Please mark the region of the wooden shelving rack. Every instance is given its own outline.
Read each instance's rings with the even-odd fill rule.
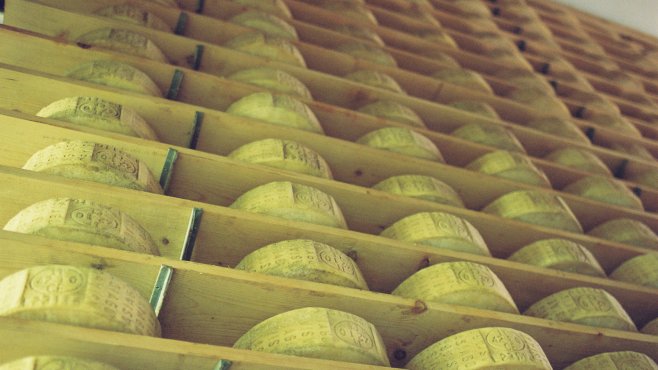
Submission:
[[[576,241],[591,250],[608,274],[627,259],[653,251],[638,247],[500,218],[478,211],[494,199],[513,190],[539,189],[562,196],[586,231],[610,219],[625,217],[640,220],[658,233],[658,190],[626,180],[624,176],[658,169],[657,161],[609,149],[615,144],[636,144],[658,158],[658,63],[653,70],[637,61],[658,49],[658,40],[550,1],[526,0],[552,34],[559,51],[530,35],[507,1],[486,1],[498,34],[518,46],[529,65],[550,82],[591,144],[551,135],[525,126],[528,121],[548,114],[503,97],[515,86],[495,74],[508,66],[484,55],[488,45],[476,35],[475,23],[458,13],[449,0],[432,0],[433,8],[421,8],[441,24],[429,24],[406,13],[419,9],[412,0],[365,0],[380,25],[350,19],[303,0],[283,0],[293,14],[289,21],[301,36],[296,44],[309,67],[302,68],[227,49],[222,43],[250,30],[226,21],[246,8],[229,0],[179,0],[180,10],[146,0],[128,0],[175,26],[184,18],[186,26],[176,35],[93,15],[94,10],[126,0],[8,0],[0,41],[0,225],[29,204],[58,196],[86,199],[119,208],[139,221],[151,233],[163,256],[157,257],[0,231],[0,278],[31,265],[71,264],[101,268],[129,282],[148,298],[163,266],[174,270],[159,316],[164,338],[152,338],[48,323],[0,317],[0,363],[31,354],[59,354],[94,358],[124,369],[364,369],[377,367],[231,349],[235,340],[255,324],[278,313],[310,305],[352,312],[373,323],[383,336],[392,365],[399,368],[425,347],[451,334],[478,327],[501,326],[519,329],[537,339],[556,370],[592,354],[624,350],[643,352],[658,362],[658,337],[397,297],[388,293],[418,269],[440,262],[464,260],[485,264],[502,279],[521,311],[545,296],[567,288],[583,286],[605,289],[618,299],[639,327],[658,316],[658,289],[520,264],[504,259],[521,247],[537,240],[555,237]],[[113,145],[141,159],[155,175],[170,182],[164,196],[20,170],[31,154],[52,143],[77,139]],[[372,292],[243,272],[232,269],[246,254],[271,242],[304,237],[333,245],[357,260]],[[225,109],[239,98],[262,89],[223,78],[236,71],[253,66],[268,66],[289,72],[307,85],[315,100],[306,102],[325,128],[326,136],[226,114]],[[345,215],[350,230],[341,230],[238,211],[227,207],[243,192],[270,181],[289,181],[313,186],[333,196]],[[545,172],[554,188],[545,189],[465,170],[466,163],[496,149],[456,138],[449,132],[470,122],[504,126],[520,140],[533,164]],[[161,143],[103,132],[34,116],[40,108],[63,97],[93,95],[133,108],[155,128]],[[486,257],[444,250],[379,237],[382,230],[403,217],[422,211],[445,211],[468,220],[480,231],[494,257]],[[431,139],[443,153],[446,163],[432,162],[355,144],[358,137],[377,128],[403,125],[357,112],[356,108],[376,99],[394,100],[411,108],[423,118],[428,129],[414,129]],[[549,151],[569,146],[585,149],[599,157],[643,202],[644,212],[618,207],[560,191],[563,187],[589,174],[542,159]],[[269,137],[291,139],[318,151],[330,164],[335,181],[230,160],[226,154],[244,144]],[[78,64],[103,58],[125,62],[146,73],[166,92],[175,73],[184,77],[175,99],[146,96],[66,78],[66,73]],[[582,87],[558,79],[550,52],[567,59],[597,92],[618,106],[624,116],[642,135],[635,136],[596,124],[586,117],[597,110],[568,97]],[[466,203],[464,209],[385,193],[369,188],[387,177],[409,173],[430,175],[452,186]],[[74,43],[80,35],[103,26],[130,29],[149,37],[172,63],[168,64]],[[332,26],[353,22],[376,31],[399,67],[380,66],[333,50],[338,44],[358,40],[331,30]],[[488,95],[428,77],[446,65],[420,54],[424,50],[436,50],[452,56],[461,66],[481,73],[496,94]],[[409,94],[392,93],[341,78],[345,74],[361,68],[381,71],[393,77]],[[458,110],[446,104],[463,99],[488,102],[502,119],[496,120]],[[415,36],[419,30],[445,30],[460,45],[457,49]],[[636,95],[609,76],[619,69],[645,90]],[[192,253],[189,262],[180,257]]]

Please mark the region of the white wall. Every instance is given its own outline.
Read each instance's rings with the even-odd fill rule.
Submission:
[[[558,2],[569,5],[594,15],[613,21],[658,37],[658,0],[555,0]]]

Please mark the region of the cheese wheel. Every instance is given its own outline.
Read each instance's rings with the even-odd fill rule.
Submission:
[[[486,49],[482,50],[482,54],[487,57],[502,63],[512,66],[529,70],[533,70],[532,66],[518,50],[509,50],[505,48],[493,48],[491,49]]]
[[[36,113],[37,116],[55,119],[95,129],[103,130],[156,141],[158,140],[157,135],[144,119],[139,116],[137,112],[130,108],[100,98],[87,96],[81,96],[61,99],[49,104]]]
[[[493,124],[486,124],[471,123],[462,126],[453,131],[450,135],[456,137],[469,141],[488,146],[508,151],[524,153],[526,152],[523,146],[512,132],[501,126]]]
[[[469,262],[449,262],[435,265],[425,268],[415,273],[400,284],[391,294],[409,298],[420,299],[425,301],[459,305],[510,313],[519,313],[515,303],[500,279],[487,266]]]
[[[163,20],[154,14],[132,5],[125,4],[123,5],[117,5],[101,8],[93,13],[97,15],[133,24],[171,33],[172,33],[171,27]]]
[[[646,254],[637,256],[625,261],[610,274],[610,278],[612,279],[649,287],[658,288],[658,255],[653,253]]]
[[[306,63],[302,54],[289,40],[278,37],[273,37],[257,32],[251,32],[238,35],[224,44],[226,47],[249,54],[300,67],[306,67]]]
[[[287,140],[275,139],[264,139],[244,145],[234,150],[228,155],[230,158],[250,163],[254,163],[310,175],[320,177],[331,179],[333,178],[329,167],[326,161],[316,152],[296,142]]]
[[[460,64],[451,56],[439,50],[431,49],[424,49],[422,50],[417,50],[416,53],[422,56],[430,59],[437,63],[441,64],[448,68],[460,68]]]
[[[379,47],[371,44],[356,41],[342,44],[335,48],[336,51],[347,54],[355,58],[390,67],[397,67],[397,63],[393,56]]]
[[[618,115],[606,113],[600,113],[586,110],[582,117],[594,124],[614,131],[621,134],[635,138],[642,138],[642,134],[636,126],[621,115]]]
[[[364,84],[373,87],[401,94],[407,94],[394,79],[386,74],[372,70],[359,70],[343,76],[344,78]]]
[[[367,114],[415,127],[426,128],[425,124],[418,114],[411,109],[397,102],[388,100],[378,100],[378,101],[368,104],[358,109],[358,111]]]
[[[487,327],[462,332],[443,339],[426,348],[413,358],[405,367],[411,370],[429,370],[453,368],[461,370],[472,369],[538,370],[553,370],[545,354],[538,343],[530,336],[515,329],[499,327]]]
[[[639,221],[627,218],[618,218],[602,223],[589,231],[588,235],[612,241],[655,250],[658,249],[658,237],[651,228]]]
[[[445,249],[481,255],[491,256],[485,242],[477,229],[468,221],[448,213],[438,212],[421,212],[404,218],[396,222],[383,231],[380,235],[387,238],[395,239]]]
[[[324,134],[323,130],[313,111],[305,104],[290,96],[284,95],[274,94],[267,92],[259,92],[243,97],[229,106],[226,112],[235,115],[257,119],[273,124]]]
[[[37,357],[26,357],[7,363],[0,365],[0,370],[51,370],[56,369],[87,370],[118,370],[118,368],[107,364],[80,358],[57,356],[39,356]]]
[[[430,30],[422,33],[418,33],[417,36],[429,42],[436,43],[458,49],[458,45],[452,37],[447,32],[440,30]]]
[[[493,94],[493,90],[482,76],[478,73],[471,70],[460,68],[447,68],[433,73],[432,72],[431,77],[456,85],[487,94]]]
[[[590,199],[610,204],[641,211],[644,210],[642,202],[630,189],[620,182],[607,176],[597,175],[585,177],[570,184],[563,188],[562,191],[578,195]]]
[[[532,316],[550,320],[567,322],[590,326],[620,330],[637,331],[635,325],[624,309],[614,297],[602,289],[582,287],[563,290],[548,296],[535,303],[525,311],[524,315]]]
[[[488,104],[480,101],[470,101],[459,101],[448,104],[450,106],[459,109],[463,111],[469,112],[497,120],[500,119],[495,109]]]
[[[539,112],[550,112],[551,115],[565,119],[571,119],[571,113],[565,104],[558,98],[554,94],[548,93],[545,90],[534,87],[528,87],[526,88],[517,88],[511,91],[507,96],[509,98]]]
[[[537,168],[529,158],[523,155],[517,153],[499,150],[485,154],[468,164],[465,168],[474,171],[523,183],[550,188],[551,184],[544,172]]]
[[[621,111],[619,107],[608,99],[600,94],[595,92],[591,92],[575,90],[571,92],[567,95],[568,98],[576,101],[581,104],[584,108],[588,109],[592,109],[601,112],[614,115],[620,115]]]
[[[163,194],[162,189],[146,165],[128,154],[112,146],[90,142],[76,141],[69,141],[51,145],[33,154],[24,165],[23,169],[51,174],[70,178],[87,180],[133,189]]]
[[[267,35],[274,37],[278,37],[289,40],[298,40],[299,38],[295,28],[284,20],[274,15],[258,10],[248,10],[237,15],[231,18],[228,22],[255,29],[262,32]]]
[[[581,245],[569,240],[568,239],[545,239],[534,242],[523,247],[510,256],[509,260],[526,264],[552,269],[600,277],[605,277],[605,273],[596,259],[591,252]]]
[[[340,33],[364,40],[372,42],[382,47],[386,45],[381,38],[376,32],[371,29],[361,25],[353,24],[338,24],[329,26],[332,29]]]
[[[624,370],[628,369],[639,370],[658,370],[658,364],[646,355],[638,352],[628,351],[621,351],[619,352],[613,352],[603,353],[582,359],[565,368],[564,370],[589,370],[593,369],[602,370]]]
[[[293,96],[297,98],[312,100],[312,96],[309,90],[300,80],[286,72],[281,70],[264,67],[258,67],[237,71],[226,78],[261,87],[274,92]]]
[[[612,176],[610,169],[606,166],[604,162],[595,155],[588,151],[573,147],[567,147],[565,148],[557,149],[545,156],[544,159],[564,166],[583,171],[608,176]]]
[[[339,228],[347,229],[347,225],[340,209],[333,197],[321,191],[309,186],[282,181],[283,182],[272,182],[256,187],[241,195],[230,207],[256,213],[264,214],[289,220],[304,222]]]
[[[162,97],[162,92],[152,79],[143,72],[127,64],[111,60],[98,60],[91,62],[82,64],[74,68],[71,72],[67,73],[67,77],[75,79],[125,90],[153,96]]]
[[[453,7],[457,9],[459,13],[460,13],[468,18],[472,17],[475,18],[490,18],[491,12],[489,8],[485,4],[478,1],[466,0],[456,0],[449,3]]]
[[[234,348],[256,351],[282,354],[347,362],[384,366],[390,366],[386,353],[386,348],[376,328],[370,323],[358,316],[346,312],[330,309],[315,307],[306,307],[282,313],[269,318],[254,326],[236,341]]]
[[[282,18],[291,19],[292,15],[288,7],[283,0],[229,0],[233,3],[236,3],[251,8],[257,9],[265,12],[270,13]]]
[[[371,147],[394,152],[406,155],[438,162],[445,162],[439,150],[431,140],[424,136],[416,132],[406,128],[396,127],[389,127],[373,131],[358,139],[357,143],[363,144]]]
[[[89,201],[67,198],[54,198],[35,203],[22,210],[4,225],[4,230],[28,234],[33,234],[55,239],[96,245],[148,254],[159,255],[158,249],[148,232],[131,217],[117,209]]]
[[[339,13],[342,16],[360,21],[361,22],[366,22],[372,25],[377,25],[378,23],[376,18],[372,12],[361,2],[349,0],[323,0],[319,2],[316,2],[319,7]]]
[[[236,268],[247,271],[279,276],[295,279],[312,281],[353,288],[368,290],[367,284],[363,277],[357,264],[350,258],[339,250],[326,244],[309,240],[287,240],[267,245],[249,254],[240,261]]]
[[[642,328],[641,332],[645,334],[658,336],[658,318],[656,318],[648,323]]]
[[[623,153],[632,155],[648,161],[654,162],[656,159],[647,149],[647,148],[641,145],[634,143],[611,143],[609,146],[612,150]]]
[[[81,36],[76,40],[78,44],[83,44],[137,56],[163,63],[168,63],[168,59],[157,45],[145,36],[129,30],[109,28],[102,28],[87,33]]]
[[[147,0],[149,1],[159,5],[162,6],[172,7],[177,9],[180,7],[179,6],[176,0]]]
[[[548,94],[555,94],[553,88],[547,79],[533,71],[531,71],[521,68],[505,68],[495,73],[495,76],[519,88],[533,87],[544,91]]]
[[[578,233],[582,233],[583,229],[575,216],[561,197],[540,191],[534,190],[521,190],[508,193],[498,198],[485,207],[482,211],[486,213],[498,215],[498,216],[523,222],[566,231]]]
[[[571,140],[580,143],[591,145],[591,143],[582,131],[570,121],[556,117],[545,117],[537,119],[528,122],[527,127],[555,136],[557,136]]]
[[[463,202],[455,190],[447,184],[432,177],[420,175],[400,175],[388,178],[374,185],[372,188],[394,194],[415,198],[426,200],[442,204],[450,205],[456,207],[464,208]]]
[[[4,316],[30,320],[38,320],[77,326],[151,336],[160,336],[160,325],[148,301],[134,288],[122,280],[108,273],[91,268],[59,265],[48,265],[29,268],[15,272],[0,281],[0,291],[3,298],[0,302],[0,316]]]

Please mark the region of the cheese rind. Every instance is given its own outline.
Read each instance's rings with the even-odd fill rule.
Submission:
[[[494,176],[508,179],[514,181],[550,188],[551,184],[547,176],[526,156],[513,152],[499,150],[485,154],[468,164],[465,168],[471,170]]]
[[[612,241],[654,250],[658,250],[658,237],[651,228],[639,221],[628,218],[619,218],[608,221],[596,226],[588,232],[588,235]]]
[[[7,363],[0,365],[0,370],[55,370],[60,369],[83,370],[119,370],[118,368],[104,363],[79,358],[59,356],[39,356],[37,357],[26,357]]]
[[[367,43],[359,42],[350,42],[342,44],[335,48],[336,51],[346,54],[358,59],[362,59],[374,63],[391,67],[397,67],[397,62],[393,56],[379,47]]]
[[[385,45],[383,41],[379,35],[374,31],[367,27],[355,24],[338,24],[329,26],[334,30],[341,33],[345,34],[361,39],[373,42],[374,43],[383,48]]]
[[[261,322],[253,327],[236,341],[234,348],[306,357],[383,366],[390,366],[386,353],[386,348],[376,328],[370,323],[358,316],[342,311],[316,307],[308,307],[282,313]]]
[[[134,55],[164,63],[168,63],[167,58],[158,46],[145,36],[129,30],[109,28],[102,28],[87,33],[79,37],[76,42],[97,47]]]
[[[358,109],[359,112],[390,120],[410,126],[424,128],[426,127],[423,121],[418,114],[411,109],[397,102],[388,100],[379,100],[377,101],[366,105]]]
[[[562,191],[605,203],[636,210],[643,211],[644,207],[641,199],[634,194],[627,186],[607,176],[597,175],[585,177],[570,184],[563,188]]]
[[[370,132],[358,139],[357,143],[384,150],[390,151],[433,161],[445,162],[439,150],[431,140],[424,136],[410,129],[399,127],[388,127]]]
[[[231,2],[246,6],[247,7],[257,9],[265,12],[270,13],[283,18],[291,19],[292,15],[290,10],[283,0],[231,0]]]
[[[108,273],[90,268],[59,265],[44,265],[21,270],[6,277],[0,281],[0,288],[3,298],[0,302],[0,316],[5,316],[31,320],[39,320],[77,326],[152,336],[160,336],[160,325],[148,301],[134,288],[122,280]]]
[[[654,335],[658,336],[658,318],[656,318],[648,323],[644,325],[644,326],[641,330],[641,332],[645,334]]]
[[[512,132],[501,126],[493,124],[485,124],[471,123],[462,126],[454,130],[450,135],[456,137],[469,141],[508,151],[515,152],[526,153],[524,147]]]
[[[640,370],[658,370],[658,364],[645,354],[631,351],[622,351],[618,352],[611,352],[603,353],[582,359],[563,369],[566,370],[588,370],[592,369],[605,370],[623,370],[627,369]]]
[[[579,128],[569,120],[563,119],[556,117],[542,117],[528,122],[527,127],[553,135],[565,138],[584,144],[591,145],[591,142]]]
[[[389,91],[406,95],[406,93],[397,82],[397,81],[388,75],[378,71],[370,70],[359,70],[343,76],[344,78],[373,87]]]
[[[591,252],[581,245],[566,239],[543,239],[524,246],[509,257],[508,259],[512,261],[543,267],[557,270],[601,277],[605,277],[605,273],[596,259]]]
[[[162,92],[152,79],[143,72],[138,69],[127,64],[111,60],[98,60],[91,62],[82,64],[74,68],[71,72],[67,73],[67,77],[130,91],[153,96],[162,97]]]
[[[115,5],[100,9],[93,13],[97,15],[131,23],[133,24],[171,33],[172,31],[171,27],[163,20],[155,15],[138,7],[126,4],[121,5]]]
[[[468,112],[484,116],[489,118],[498,120],[500,118],[495,109],[490,105],[484,102],[478,101],[474,101],[467,100],[463,101],[458,101],[448,104],[449,106]]]
[[[373,25],[378,25],[377,19],[371,11],[366,7],[364,3],[359,1],[329,0],[323,0],[317,3],[322,8],[336,12],[343,16],[357,20],[361,22],[365,21]]]
[[[300,80],[286,72],[281,70],[264,67],[258,67],[239,71],[228,76],[228,79],[234,80],[261,87],[277,93],[285,94],[304,99],[312,100],[312,96],[309,90]]]
[[[658,288],[658,255],[654,253],[649,253],[634,257],[624,262],[613,271],[610,275],[611,279],[622,281],[649,287]]]
[[[445,183],[432,177],[420,175],[401,175],[388,178],[376,184],[371,188],[383,191],[404,196],[426,200],[457,207],[464,208],[463,202],[454,189]]]
[[[258,10],[249,10],[236,15],[229,20],[229,22],[252,28],[274,37],[278,37],[290,40],[298,40],[299,38],[295,28],[284,20],[272,14]]]
[[[478,73],[471,70],[460,68],[447,68],[435,72],[430,76],[434,78],[469,89],[488,94],[493,94],[493,90],[482,76]]]
[[[224,45],[229,48],[253,55],[268,58],[276,61],[294,65],[301,67],[306,67],[306,63],[302,54],[289,40],[278,37],[268,36],[259,32],[246,33],[241,34],[226,42]]]

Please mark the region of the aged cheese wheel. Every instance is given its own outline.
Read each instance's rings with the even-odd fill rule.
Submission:
[[[51,145],[33,154],[24,165],[23,169],[72,178],[93,181],[123,187],[162,194],[163,190],[146,165],[130,155],[112,146],[90,142],[76,141],[69,141]]]
[[[534,304],[523,313],[527,315],[557,321],[569,322],[584,325],[620,330],[637,331],[635,325],[624,309],[614,297],[602,289],[579,287],[560,291],[542,299]]]
[[[563,370],[589,370],[593,369],[602,370],[623,370],[627,369],[640,370],[658,370],[658,364],[646,355],[638,352],[626,351],[622,351],[618,352],[612,352],[604,353],[588,357],[578,361],[567,367]]]
[[[500,327],[488,327],[469,330],[445,338],[426,348],[413,358],[405,367],[411,370],[431,370],[452,368],[461,370],[472,369],[538,370],[552,370],[550,363],[540,346],[532,337],[515,329]]]
[[[574,147],[567,147],[555,150],[544,157],[546,160],[568,167],[587,172],[608,176],[612,176],[610,169],[606,166],[604,162],[595,155],[588,151]]]
[[[355,41],[342,44],[335,48],[336,51],[347,54],[355,58],[365,60],[374,63],[392,67],[397,67],[397,62],[390,54],[379,47],[368,43],[364,43],[359,41]]]
[[[632,155],[652,162],[657,159],[647,150],[647,148],[639,144],[633,143],[611,143],[609,147],[613,150],[619,152]]]
[[[482,51],[482,54],[489,58],[508,65],[529,70],[533,70],[532,65],[526,60],[524,56],[519,53],[518,50],[509,50],[505,48],[493,48],[491,49],[486,49]]]
[[[457,207],[464,208],[463,202],[455,190],[447,184],[432,177],[420,175],[401,175],[388,178],[374,185],[372,188],[390,193],[426,200]]]
[[[145,36],[129,30],[109,28],[102,28],[87,33],[81,36],[77,39],[77,43],[88,45],[119,52],[134,55],[164,63],[168,63],[167,58],[158,46]]]
[[[419,244],[427,245],[438,248],[447,249],[463,252],[489,256],[490,254],[485,242],[477,229],[469,222],[451,214],[440,212],[421,212],[404,218],[398,221],[383,231],[380,235],[388,238],[412,242]]]
[[[489,146],[507,151],[524,153],[526,152],[523,146],[512,132],[501,126],[493,124],[486,124],[471,123],[462,126],[453,131],[450,135],[462,139],[480,144]]]
[[[639,221],[627,218],[618,218],[606,222],[596,226],[588,232],[589,235],[616,242],[652,249],[658,249],[658,238],[651,228]]]
[[[520,68],[507,68],[496,72],[495,76],[519,88],[533,87],[544,91],[549,94],[554,94],[553,88],[545,78],[535,72]]]
[[[447,68],[442,70],[434,72],[431,76],[442,81],[446,82],[470,89],[489,94],[493,94],[493,90],[482,76],[478,73],[467,69],[459,68]]]
[[[448,104],[448,105],[455,108],[487,117],[496,120],[500,119],[495,109],[488,104],[484,102],[478,101],[459,101]]]
[[[385,44],[381,38],[376,32],[371,29],[361,25],[351,24],[340,24],[330,26],[330,28],[338,32],[357,38],[375,43],[381,47],[385,46]]]
[[[283,241],[267,245],[249,254],[241,260],[236,269],[296,279],[312,281],[360,289],[368,290],[367,284],[363,277],[357,264],[350,258],[339,250],[326,244],[310,240],[302,240],[298,239]]]
[[[231,152],[228,156],[234,159],[251,163],[255,163],[319,177],[327,178],[329,179],[333,178],[329,167],[326,161],[316,152],[296,142],[287,140],[275,139],[265,139],[246,144],[240,147]]]
[[[511,91],[507,96],[507,97],[539,112],[548,112],[552,115],[565,119],[570,119],[571,115],[570,111],[562,101],[554,95],[536,87],[527,87],[525,88],[517,88]]]
[[[0,370],[55,370],[60,369],[83,370],[118,370],[118,368],[107,364],[80,358],[57,356],[39,356],[37,357],[26,357],[7,363],[0,365]]]
[[[294,98],[286,95],[274,94],[267,92],[258,92],[244,97],[231,104],[225,112],[240,116],[252,118],[265,121],[269,123],[324,134],[323,130],[313,111],[305,104]]]
[[[355,19],[361,22],[366,22],[372,25],[377,25],[378,23],[376,18],[372,12],[362,2],[349,0],[324,0],[315,3],[325,9],[340,13],[340,15],[348,18]]]
[[[302,54],[291,42],[283,38],[270,36],[257,32],[252,32],[239,35],[225,43],[226,47],[240,51],[249,54],[270,59],[276,61],[294,65],[302,67],[306,67],[306,63]]]
[[[364,84],[373,87],[401,94],[407,94],[392,77],[380,72],[372,70],[359,70],[343,76],[344,78]]]
[[[239,71],[227,77],[229,79],[234,80],[253,85],[258,86],[277,93],[285,94],[304,99],[312,100],[312,96],[309,90],[300,80],[286,72],[281,70],[264,67],[257,67]]]
[[[642,135],[638,128],[621,115],[617,115],[605,113],[601,113],[589,111],[586,110],[584,114],[584,118],[597,125],[624,135],[636,138],[642,138]]]
[[[570,121],[556,117],[545,117],[537,119],[528,122],[527,127],[550,134],[551,135],[562,137],[568,139],[581,143],[591,145],[589,140],[581,130]]]
[[[371,103],[360,108],[357,111],[379,117],[414,127],[419,127],[424,128],[426,127],[423,121],[415,111],[397,102],[389,100],[378,100],[378,101]]]
[[[634,257],[624,262],[610,274],[610,278],[617,280],[654,288],[658,288],[658,255],[653,253],[649,253]]]
[[[386,353],[386,348],[376,328],[370,323],[358,316],[346,312],[330,309],[315,307],[307,307],[282,313],[272,317],[254,326],[236,341],[234,348],[314,358],[383,366],[390,366]]]
[[[559,239],[555,238],[536,241],[523,247],[510,256],[509,260],[541,267],[570,272],[600,277],[605,277],[605,273],[595,257],[584,246],[566,239]]]
[[[138,7],[131,5],[125,4],[123,5],[116,5],[103,8],[95,11],[95,14],[101,16],[110,18],[133,24],[171,33],[172,31],[171,27],[163,20],[155,15]]]
[[[649,169],[639,172],[626,175],[625,176],[626,179],[635,183],[649,187],[649,188],[658,189],[658,169]]]
[[[276,16],[288,19],[292,19],[292,14],[288,7],[283,0],[230,0],[231,2],[235,3],[276,15]]]
[[[256,213],[264,214],[285,219],[347,229],[344,217],[333,197],[321,191],[309,186],[282,181],[280,182],[272,182],[256,187],[241,195],[230,207]]]
[[[72,72],[67,73],[67,77],[80,80],[140,93],[153,96],[162,97],[162,92],[152,79],[143,72],[127,64],[111,60],[98,60],[77,66]]]
[[[424,49],[422,50],[417,50],[416,53],[420,55],[433,60],[433,61],[443,65],[448,68],[460,68],[460,64],[451,56],[439,50],[431,49]]]
[[[456,0],[449,3],[452,7],[454,7],[463,15],[467,17],[484,18],[488,18],[491,16],[491,12],[489,8],[483,3],[479,1],[465,0]]]
[[[486,213],[494,214],[502,217],[536,225],[578,233],[582,233],[583,229],[575,216],[561,197],[540,191],[536,190],[520,190],[508,193],[498,198],[485,207],[482,211]]]
[[[642,211],[644,208],[641,200],[627,187],[623,184],[607,176],[597,175],[585,177],[570,184],[563,188],[562,191],[609,204]]]
[[[621,111],[619,107],[608,99],[600,94],[595,92],[589,92],[576,90],[568,94],[568,98],[575,100],[579,103],[584,107],[588,109],[592,109],[600,111],[606,113],[616,115],[620,115]]]
[[[160,336],[160,325],[148,301],[134,288],[122,280],[108,273],[93,268],[55,265],[33,267],[15,272],[0,281],[0,291],[3,298],[0,302],[0,316],[5,316],[31,320],[39,320],[77,326],[152,336]]]
[[[17,213],[4,227],[4,230],[28,234],[33,234],[55,239],[84,243],[137,252],[158,255],[158,249],[148,232],[131,217],[117,209],[89,201],[66,198],[54,198],[35,203]]]
[[[515,303],[502,282],[488,267],[475,263],[459,261],[438,264],[423,269],[415,273],[400,284],[391,294],[409,298],[420,299],[425,301],[459,305],[510,313],[519,313]]]
[[[451,47],[457,49],[458,46],[454,39],[448,33],[441,30],[431,30],[416,34],[421,38],[428,41]]]
[[[656,318],[648,323],[642,328],[641,332],[645,334],[654,335],[658,336],[658,318]]]
[[[411,156],[434,161],[444,162],[442,155],[434,143],[426,137],[416,132],[406,128],[396,127],[387,127],[385,128],[373,131],[359,138],[356,142],[372,147],[395,152]]]
[[[139,116],[137,112],[130,108],[96,97],[82,96],[61,99],[49,104],[36,113],[37,116],[55,119],[91,128],[114,132],[126,135],[144,138],[150,140],[158,140],[157,135],[144,119]]]
[[[536,167],[528,157],[517,153],[499,150],[488,153],[474,160],[465,167],[467,169],[523,183],[550,188],[551,186],[550,182],[546,175],[540,169]]]
[[[233,17],[228,21],[240,25],[258,30],[269,36],[278,37],[290,40],[298,40],[299,38],[295,28],[284,20],[274,15],[258,10],[248,10]]]

